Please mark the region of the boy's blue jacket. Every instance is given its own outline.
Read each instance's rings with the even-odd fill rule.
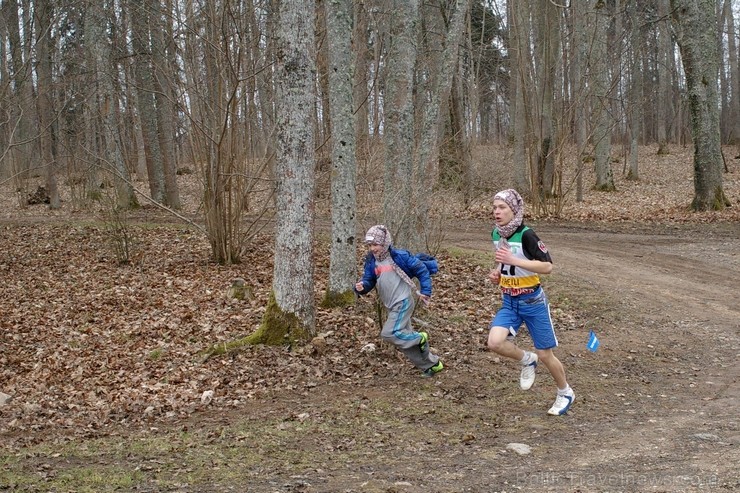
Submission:
[[[432,283],[431,276],[427,268],[422,261],[415,257],[411,252],[401,249],[394,249],[391,245],[390,252],[392,260],[411,278],[418,278],[420,285],[420,293],[427,296],[431,296],[432,292]],[[354,290],[361,295],[366,294],[374,288],[377,282],[377,276],[375,272],[376,261],[373,254],[370,251],[365,258],[364,269],[364,273],[361,281],[365,289],[361,291]]]

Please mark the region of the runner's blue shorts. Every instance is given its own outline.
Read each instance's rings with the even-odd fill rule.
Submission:
[[[549,302],[543,289],[539,287],[535,292],[516,296],[503,294],[502,301],[502,306],[493,318],[488,328],[503,327],[507,329],[515,337],[522,324],[525,323],[532,339],[535,348],[542,350],[554,348],[558,345],[550,313]]]

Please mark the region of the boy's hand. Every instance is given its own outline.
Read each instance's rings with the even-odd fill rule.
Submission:
[[[430,296],[422,294],[419,294],[419,299],[422,301],[424,305],[428,305],[430,302]]]
[[[512,265],[511,261],[515,258],[512,255],[510,248],[505,247],[501,247],[496,249],[495,256],[495,261],[501,264]]]
[[[500,279],[501,273],[499,267],[492,269],[489,274],[489,278],[494,284],[498,285]]]
[[[362,291],[364,290],[364,286],[362,282],[363,281],[358,281],[355,285],[355,289],[358,291]]]

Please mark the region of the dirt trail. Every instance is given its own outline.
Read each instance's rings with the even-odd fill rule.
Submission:
[[[502,360],[483,348],[490,308],[498,301],[493,286],[484,286],[485,270],[466,258],[440,274],[434,286],[452,300],[445,310],[429,311],[433,349],[444,358],[446,370],[433,379],[424,379],[390,347],[365,355],[360,349],[369,341],[378,342],[376,333],[360,323],[346,327],[343,313],[364,320],[374,316],[370,300],[326,317],[323,327],[352,338],[349,342],[335,340],[325,354],[264,352],[275,356],[274,362],[260,359],[261,351],[239,353],[198,366],[185,380],[216,378],[244,402],[235,407],[204,408],[182,421],[147,422],[143,430],[124,430],[108,438],[137,446],[120,456],[107,450],[96,473],[105,477],[114,467],[127,472],[136,468],[137,484],[116,491],[367,493],[622,492],[695,492],[740,490],[740,440],[739,407],[740,305],[736,296],[740,267],[740,224],[671,225],[534,223],[534,228],[552,252],[556,270],[545,282],[560,320],[558,357],[562,360],[578,398],[566,417],[546,416],[555,392],[547,371],[539,370],[535,386],[527,392],[519,390],[517,363]],[[490,222],[458,221],[446,231],[445,245],[491,253]],[[89,460],[86,441],[63,456],[29,453],[13,470],[46,471],[57,467],[59,476]],[[603,344],[595,354],[584,348],[588,327],[596,330]],[[262,391],[257,398],[243,398],[244,392],[265,380],[282,384]],[[142,439],[151,435],[169,446],[136,452]],[[54,489],[40,476],[37,488],[11,491],[82,491],[76,486]],[[532,453],[522,455],[507,448],[512,442],[529,445]],[[194,275],[192,263],[182,264],[187,277]],[[28,268],[17,275],[37,274]],[[183,239],[181,249],[191,249]]]
[[[702,491],[740,487],[737,465],[740,461],[740,431],[737,411],[740,404],[737,358],[740,354],[740,304],[737,299],[737,280],[740,276],[740,228],[654,227],[637,233],[604,231],[540,224],[535,229],[551,251],[558,273],[593,288],[594,292],[616,297],[622,310],[631,310],[629,320],[642,321],[642,327],[620,327],[620,312],[611,313],[600,323],[613,326],[602,333],[602,342],[607,351],[602,372],[607,382],[613,373],[623,370],[622,378],[613,383],[616,392],[609,404],[615,408],[598,422],[591,421],[583,404],[589,401],[588,389],[581,388],[578,424],[563,436],[560,464],[544,456],[537,461],[542,468],[528,477],[511,477],[511,483],[541,491]],[[467,225],[451,234],[450,245],[490,252],[491,246],[479,225]],[[636,372],[643,375],[641,383],[629,378]]]

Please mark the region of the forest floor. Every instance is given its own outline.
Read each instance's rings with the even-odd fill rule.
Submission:
[[[560,219],[527,218],[552,253],[556,271],[544,279],[560,344],[556,352],[577,395],[571,411],[559,418],[545,414],[556,394],[552,377],[541,367],[532,390],[519,390],[519,366],[485,350],[487,325],[501,300],[486,276],[491,266],[490,220],[485,203],[446,222],[432,305],[416,313],[416,327],[430,332],[432,349],[444,360],[445,372],[426,380],[390,346],[381,343],[374,295],[360,299],[354,307],[317,311],[317,338],[303,348],[247,348],[203,361],[198,355],[206,347],[248,335],[260,323],[272,277],[269,234],[258,240],[239,266],[219,266],[209,262],[209,245],[201,234],[148,207],[128,220],[135,247],[132,265],[118,266],[105,222],[69,209],[51,214],[42,206],[19,209],[6,189],[0,221],[0,391],[13,398],[0,407],[0,491],[45,492],[481,492],[676,492],[737,491],[740,487],[740,369],[740,304],[736,298],[740,273],[740,165],[733,161],[724,183],[733,207],[721,213],[688,214],[691,163],[684,153],[664,167],[654,163],[649,176],[638,183],[619,182],[617,194],[587,193],[585,203],[571,206]],[[319,240],[316,251],[316,296],[320,301],[328,271],[328,245]],[[246,278],[253,296],[240,302],[224,295],[235,277]],[[591,330],[602,342],[596,353],[585,347]],[[526,349],[532,345],[525,331],[516,342]]]

